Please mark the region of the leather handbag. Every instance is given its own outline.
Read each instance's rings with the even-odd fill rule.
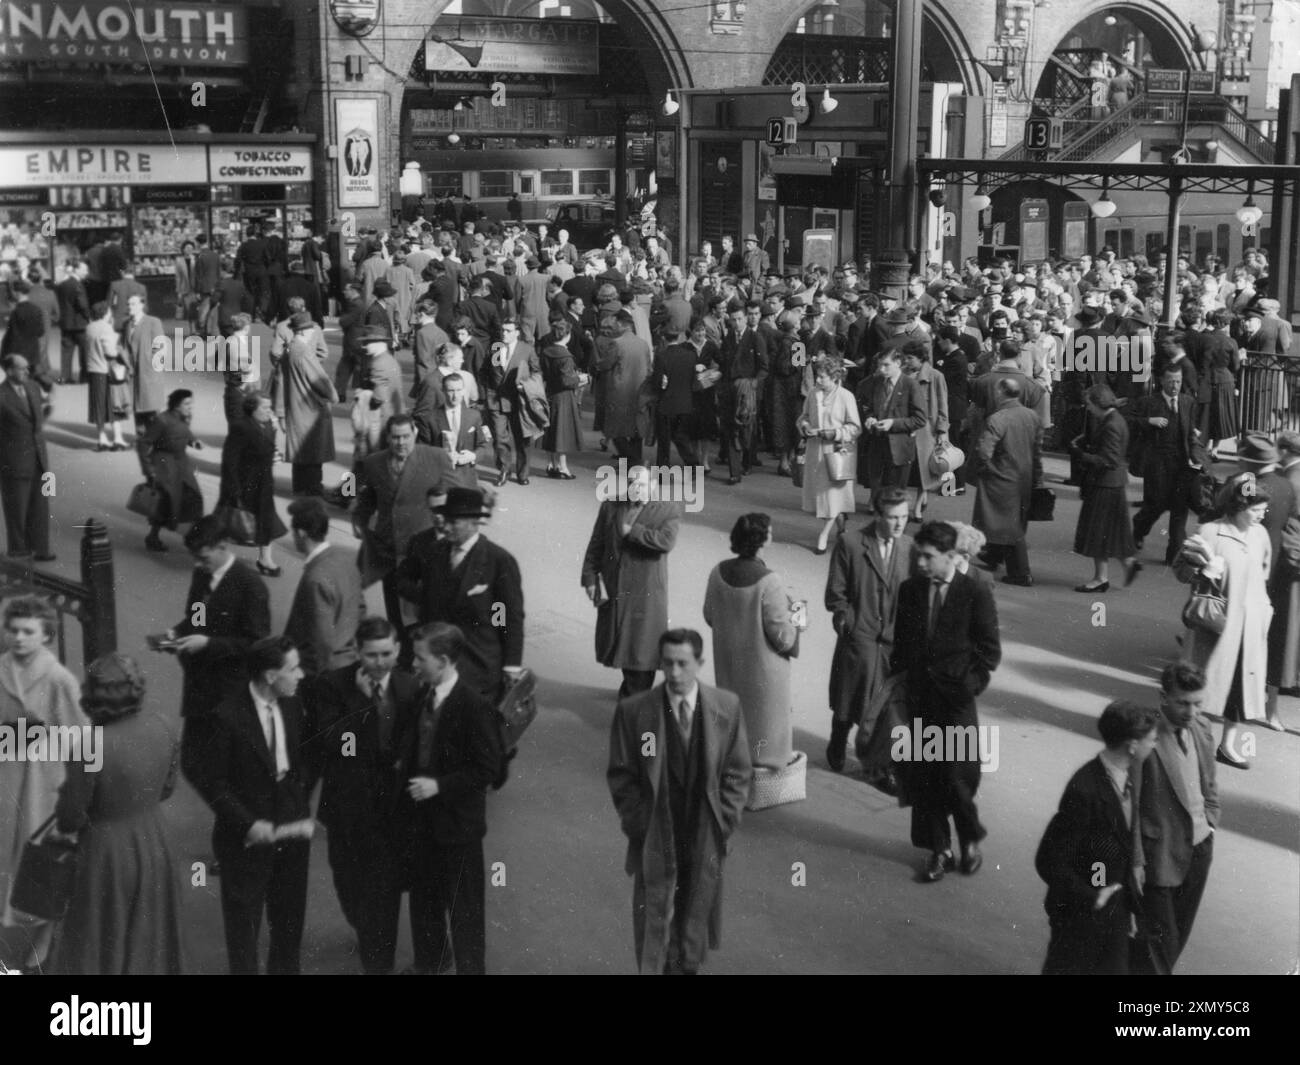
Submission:
[[[1227,603],[1225,595],[1218,581],[1211,578],[1199,577],[1194,582],[1191,595],[1182,612],[1182,621],[1186,628],[1216,635],[1221,635],[1226,626]]]
[[[801,439],[796,449],[791,469],[792,481],[795,487],[802,488],[804,482],[807,452],[807,441]]]
[[[522,668],[512,679],[497,710],[502,746],[502,758],[499,772],[493,783],[493,789],[500,789],[508,779],[508,763],[514,756],[518,742],[538,713],[536,698],[536,675],[530,668]]]
[[[77,843],[62,838],[52,839],[49,834],[56,817],[52,815],[37,830],[24,846],[10,895],[10,907],[33,917],[51,921],[61,920],[67,914],[74,892],[78,859]]]
[[[826,468],[828,479],[834,482],[841,482],[851,480],[855,473],[855,455],[845,446],[841,444],[823,455],[823,460]]]
[[[1055,490],[1042,486],[1032,488],[1027,520],[1033,522],[1053,521],[1056,499]]]
[[[222,505],[217,507],[214,513],[222,522],[231,539],[245,545],[256,543],[257,521],[253,512],[231,505]]]
[[[935,445],[929,459],[929,465],[930,473],[936,478],[940,478],[946,473],[953,472],[960,468],[964,465],[966,456],[962,450],[950,443],[946,442]]]
[[[162,501],[162,493],[148,481],[135,486],[132,490],[128,499],[127,508],[130,512],[138,514],[150,521],[156,520],[161,513]]]

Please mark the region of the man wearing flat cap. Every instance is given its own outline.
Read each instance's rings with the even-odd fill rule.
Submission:
[[[757,283],[770,266],[770,260],[768,254],[762,250],[757,234],[749,233],[745,238],[743,257],[743,276]]]

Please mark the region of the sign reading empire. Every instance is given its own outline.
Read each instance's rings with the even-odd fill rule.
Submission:
[[[0,0],[0,60],[69,60],[116,64],[150,63],[155,66],[246,66],[249,60],[246,10],[242,6],[213,4],[179,4],[157,0],[58,2],[17,2]]]

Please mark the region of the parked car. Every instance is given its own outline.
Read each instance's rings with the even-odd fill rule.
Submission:
[[[547,215],[551,233],[555,234],[560,229],[567,229],[571,241],[578,250],[584,252],[592,249],[605,247],[616,229],[616,209],[612,200],[589,200],[558,203],[548,210]]]

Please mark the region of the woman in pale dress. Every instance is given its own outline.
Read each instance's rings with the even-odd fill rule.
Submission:
[[[738,518],[731,533],[731,549],[737,557],[718,564],[709,575],[703,612],[713,634],[713,658],[717,686],[739,695],[754,768],[760,776],[785,773],[796,760],[792,732],[791,660],[797,653],[798,632],[806,625],[806,609],[792,601],[782,577],[765,566],[760,553],[772,540],[770,515],[752,512]],[[803,796],[801,787],[777,802]]]
[[[825,523],[818,538],[816,554],[825,554],[832,531],[844,529],[844,516],[855,511],[856,441],[862,429],[855,396],[841,385],[846,370],[842,359],[829,357],[819,361],[814,369],[813,386],[806,399],[797,426],[800,434],[807,442],[802,497],[802,510],[815,513]],[[841,445],[847,446],[849,466],[846,479],[833,481],[828,477],[825,456]]]
[[[1234,475],[1220,491],[1215,508],[1224,517],[1205,524],[1185,542],[1173,565],[1176,577],[1186,584],[1201,578],[1216,581],[1226,601],[1226,623],[1220,635],[1197,628],[1187,630],[1182,644],[1185,658],[1205,671],[1204,711],[1222,715],[1225,723],[1215,760],[1235,768],[1246,769],[1251,764],[1235,749],[1238,725],[1247,721],[1263,722],[1266,716],[1267,635],[1273,611],[1266,586],[1271,564],[1271,545],[1263,523],[1270,497],[1251,472]]]
[[[54,609],[40,596],[12,598],[5,603],[3,617],[6,650],[0,657],[0,727],[25,730],[30,737],[34,728],[79,727],[89,723],[81,709],[79,683],[49,648],[56,631],[57,618]],[[66,776],[65,764],[55,760],[20,761],[0,758],[0,900],[4,927],[17,930],[4,937],[11,944],[21,944],[21,955],[10,960],[28,971],[40,971],[51,943],[54,924],[13,910],[8,901],[24,845],[55,812],[59,790]]]

